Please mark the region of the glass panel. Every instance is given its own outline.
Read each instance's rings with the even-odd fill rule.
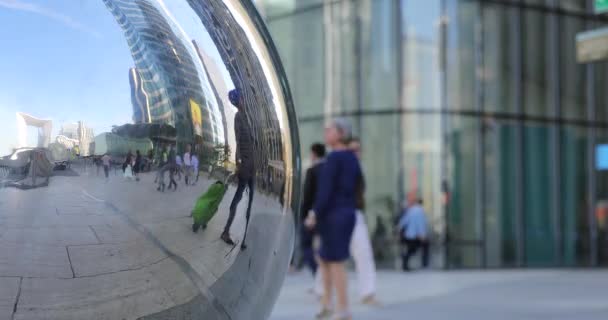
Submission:
[[[551,189],[553,183],[552,168],[553,164],[550,145],[550,127],[537,125],[525,125],[524,130],[524,210],[525,257],[527,266],[549,266],[556,263],[554,238],[555,240]]]
[[[481,265],[481,258],[479,255],[479,245],[473,242],[472,244],[450,245],[448,253],[448,267],[453,268],[479,268]]]
[[[405,108],[414,109],[438,110],[441,108],[440,93],[439,46],[439,31],[440,3],[436,0],[425,1],[425,4],[421,6],[419,1],[413,0],[402,0],[402,35],[404,39],[403,64],[404,73],[403,86],[405,101]]]
[[[557,0],[558,6],[559,7],[568,11],[575,12],[584,12],[586,9],[586,3],[590,1],[586,0]]]
[[[596,183],[596,201],[594,209],[595,211],[595,219],[597,219],[597,223],[598,241],[597,245],[598,251],[598,261],[601,266],[608,266],[608,170],[599,170],[595,169]],[[597,130],[597,145],[608,144],[608,129],[603,128]]]
[[[547,26],[547,16],[540,11],[532,10],[524,10],[523,17],[522,43],[523,47],[523,67],[522,71],[524,110],[525,114],[536,116],[551,116],[554,110],[547,105],[548,85],[546,69],[548,62],[547,56],[549,53],[546,48]]]
[[[486,261],[488,267],[514,267],[517,263],[516,257],[518,238],[517,240],[516,194],[519,190],[517,183],[517,171],[522,169],[518,167],[516,158],[518,145],[516,133],[518,129],[514,124],[502,123],[488,118],[484,123],[483,127],[485,148],[484,157],[484,175],[485,179],[483,188],[485,193],[485,206],[483,214],[485,214],[485,239]]]
[[[587,171],[588,156],[587,151],[587,129],[578,127],[565,127],[560,130],[561,136],[561,198],[560,196],[562,244],[561,244],[563,264],[567,266],[584,266],[589,264],[590,247],[589,242],[589,229],[587,195],[588,176]]]
[[[484,65],[482,78],[484,87],[484,111],[493,112],[513,112],[513,87],[511,61],[511,40],[509,18],[510,11],[504,9],[504,6],[484,4],[483,9],[483,63]]]
[[[287,16],[295,14],[295,2],[299,0],[253,0],[257,8],[260,13],[264,18],[273,20],[279,18],[284,18]]]
[[[395,18],[393,1],[363,1],[358,4],[361,17],[361,75],[362,109],[394,109],[398,108],[397,78],[399,70],[396,69],[397,47],[396,41],[398,32]],[[348,92],[349,95],[356,96],[355,92]]]
[[[475,1],[449,1],[446,8],[449,22],[447,33],[447,75],[448,73],[447,94],[448,108],[459,110],[473,110],[475,105],[474,103],[475,95],[475,50],[475,22],[479,4]]]
[[[323,8],[301,12],[286,19],[282,19],[269,22],[269,27],[279,50],[287,72],[294,101],[297,111],[298,117],[304,118],[323,114],[325,77],[324,46]]]
[[[401,144],[403,152],[402,167],[401,173],[403,188],[402,196],[411,191],[416,191],[422,200],[431,226],[432,233],[431,240],[432,244],[439,244],[444,238],[445,223],[443,204],[441,197],[441,178],[440,167],[441,163],[440,152],[440,115],[407,114],[402,117],[403,139]],[[437,258],[443,255],[433,255]]]
[[[327,1],[323,7],[321,19],[316,22],[323,27],[323,36],[325,48],[323,53],[325,66],[324,98],[323,102],[325,111],[331,113],[337,113],[341,111],[352,111],[357,110],[357,75],[355,50],[356,38],[356,3],[349,1],[343,1],[333,2]],[[301,68],[310,68],[309,64],[303,64]],[[301,31],[306,33],[306,28]]]
[[[596,120],[601,122],[608,123],[608,90],[606,90],[608,83],[608,62],[600,62],[595,64],[594,73],[595,81],[594,86],[595,90],[596,110]]]
[[[448,263],[457,266],[459,262],[464,266],[474,266],[479,259],[479,252],[462,257],[453,256],[453,248],[471,242],[478,242],[481,238],[479,220],[476,214],[476,181],[477,171],[476,167],[477,139],[478,126],[476,118],[460,117],[451,117],[450,123],[448,158],[449,176],[452,193],[450,197],[448,219],[449,242],[451,254]],[[466,251],[472,253],[474,251]]]
[[[562,81],[560,88],[560,97],[562,112],[562,117],[572,119],[585,119],[586,115],[585,95],[586,81],[585,71],[586,65],[577,63],[576,58],[576,34],[586,29],[584,20],[572,17],[562,16],[560,19],[560,27],[559,31],[560,47],[559,54],[560,58],[560,77]]]
[[[369,116],[361,118],[362,123],[361,140],[363,169],[366,179],[366,203],[365,214],[369,229],[372,234],[372,240],[378,244],[378,237],[384,237],[386,232],[393,224],[394,215],[398,209],[398,193],[399,177],[398,170],[399,154],[398,125],[399,117],[390,116]],[[383,247],[375,246],[377,253],[386,260],[379,263],[388,261],[388,257],[394,252],[390,246],[384,245]]]
[[[299,122],[300,144],[301,151],[302,157],[302,168],[308,168],[311,164],[309,160],[310,146],[314,143],[323,143],[324,121],[322,120],[317,120],[313,121]],[[304,174],[306,170],[302,170],[302,174]]]

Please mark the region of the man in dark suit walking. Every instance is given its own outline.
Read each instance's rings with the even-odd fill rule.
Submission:
[[[308,213],[312,208],[315,201],[315,197],[317,190],[317,183],[321,170],[322,165],[326,152],[325,146],[319,143],[315,143],[310,147],[312,165],[306,172],[303,189],[303,195],[300,216],[301,214],[301,226],[300,233],[301,237],[300,242],[302,257],[302,262],[308,266],[314,276],[317,270],[317,264],[314,253],[313,244],[314,230],[307,227],[304,222],[306,220]]]

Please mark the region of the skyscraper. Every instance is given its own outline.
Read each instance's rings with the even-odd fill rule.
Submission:
[[[151,122],[150,109],[149,107],[148,96],[143,86],[143,82],[141,76],[136,68],[129,68],[129,80],[131,88],[131,97],[133,109],[133,122],[137,124],[140,123],[147,123]]]
[[[145,0],[103,0],[107,7],[123,30],[132,54],[136,70],[142,81],[141,90],[147,94],[150,118],[149,122],[169,124],[176,127],[179,145],[196,142],[195,136],[203,130],[193,125],[192,109],[207,105],[203,92],[199,75],[193,60],[186,47],[187,41],[179,37],[172,29],[165,16],[153,4]],[[209,118],[208,109],[202,108],[199,113],[204,120]],[[201,139],[205,141],[213,138],[202,135]],[[133,115],[137,118],[138,111]]]
[[[206,2],[204,6],[200,1],[189,0],[188,2],[193,9],[197,13],[224,60],[234,86],[241,91],[246,107],[242,112],[246,113],[248,120],[259,125],[253,127],[256,154],[254,160],[258,176],[267,178],[262,181],[269,181],[271,177],[275,176],[274,181],[282,179],[276,177],[284,175],[277,169],[282,167],[284,159],[280,123],[273,108],[274,104],[271,91],[265,78],[263,69],[259,61],[251,58],[257,55],[249,43],[240,40],[248,37],[235,19],[229,12],[223,2],[215,0]],[[272,168],[269,162],[273,162]]]
[[[234,141],[234,132],[229,132],[226,113],[230,107],[230,103],[225,92],[229,92],[225,84],[218,67],[213,60],[202,51],[194,39],[192,42],[194,46],[205,71],[207,80],[208,79],[215,98],[221,119],[215,119],[212,124],[213,130],[222,133],[223,140],[223,144],[229,144],[229,141]],[[234,112],[232,112],[232,117],[234,117]],[[234,154],[230,155],[233,159]],[[232,142],[233,146],[236,142]],[[231,140],[229,138],[231,135]]]

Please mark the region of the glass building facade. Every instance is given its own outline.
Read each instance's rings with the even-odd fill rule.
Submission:
[[[185,33],[172,25],[172,20],[163,13],[164,9],[142,0],[102,0],[112,14],[123,31],[136,67],[129,70],[129,79],[132,91],[133,117],[135,123],[151,123],[168,124],[176,127],[179,136],[185,136],[194,131],[194,136],[186,137],[207,150],[212,150],[216,144],[226,144],[222,123],[225,123],[224,114],[213,92],[202,63],[194,59],[200,59],[195,50],[195,44],[191,39],[187,39]],[[181,150],[185,146],[177,146]]]
[[[432,225],[434,266],[450,268],[534,267],[580,267],[608,265],[608,245],[605,207],[608,200],[608,173],[596,167],[597,147],[608,142],[608,112],[606,82],[608,67],[607,63],[579,64],[576,60],[576,33],[603,26],[607,20],[593,14],[592,0],[258,0],[257,4],[273,36],[287,71],[298,114],[303,156],[307,155],[309,144],[321,140],[324,124],[333,117],[345,117],[353,122],[362,141],[363,165],[368,183],[366,216],[379,263],[392,264],[397,251],[391,229],[406,193],[414,191],[420,194]]]

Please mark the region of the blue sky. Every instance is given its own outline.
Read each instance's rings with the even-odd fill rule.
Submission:
[[[0,118],[3,124],[0,128],[0,155],[5,153],[15,141],[15,112],[22,111],[40,118],[49,118],[53,120],[54,135],[62,124],[82,120],[94,129],[96,134],[109,130],[113,124],[123,124],[131,121],[132,112],[128,71],[133,65],[131,54],[122,31],[101,0],[55,0],[51,1],[31,0],[0,0],[0,38],[2,42],[2,52],[0,62]],[[166,5],[187,35],[207,48],[211,47],[212,42],[198,18],[184,1],[166,1]],[[215,61],[219,60],[219,54],[214,50],[208,53]],[[224,71],[225,81],[230,79]],[[223,65],[220,59],[218,65]]]

